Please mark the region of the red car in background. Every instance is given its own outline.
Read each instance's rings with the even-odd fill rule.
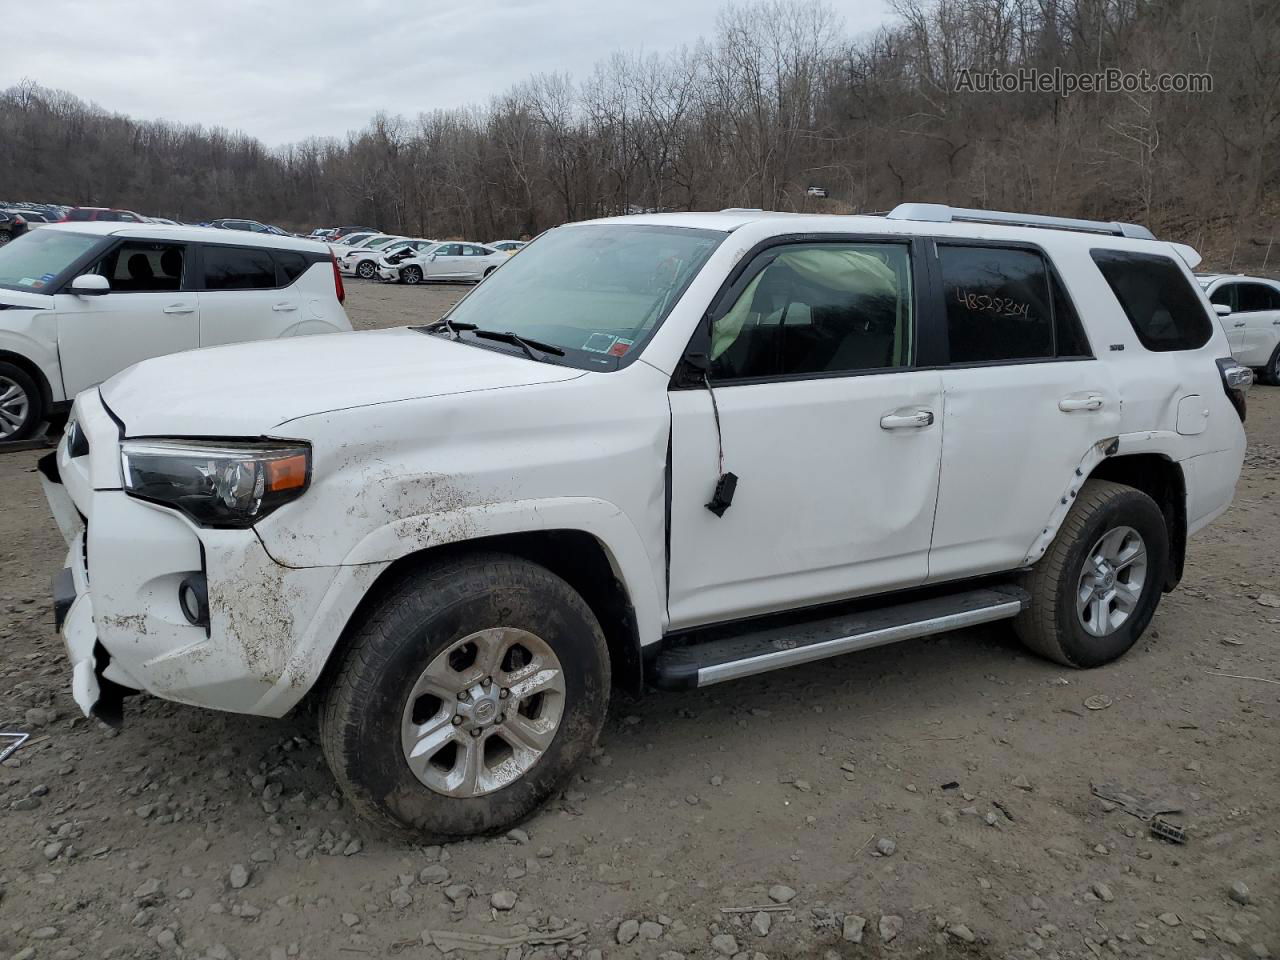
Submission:
[[[147,219],[131,211],[98,207],[72,207],[61,222],[108,221],[116,221],[144,223]]]

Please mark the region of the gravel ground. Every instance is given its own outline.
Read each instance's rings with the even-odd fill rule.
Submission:
[[[0,728],[33,735],[0,772],[0,958],[279,958],[438,957],[468,935],[491,937],[477,957],[524,958],[908,957],[1242,958],[1280,954],[1280,650],[1276,642],[1280,611],[1280,389],[1256,387],[1251,397],[1249,458],[1233,509],[1191,543],[1184,585],[1165,599],[1143,643],[1115,666],[1073,673],[1023,653],[1004,629],[986,628],[892,646],[699,692],[616,699],[600,748],[562,795],[509,837],[425,848],[385,839],[356,819],[338,797],[305,712],[279,721],[219,714],[136,697],[118,734],[78,715],[47,592],[64,552],[32,472],[37,453],[0,455]],[[359,328],[435,319],[463,288],[398,288],[350,281],[348,310]],[[1110,781],[1184,806],[1185,846],[1149,839],[1146,824],[1091,797],[1090,784]]]

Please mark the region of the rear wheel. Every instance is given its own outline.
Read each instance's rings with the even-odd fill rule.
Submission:
[[[1083,668],[1099,666],[1118,658],[1130,649],[1148,626],[1158,603],[1168,564],[1168,532],[1163,514],[1151,498],[1135,488],[1107,481],[1086,481],[1047,554],[1029,571],[1024,584],[1032,595],[1031,605],[1014,620],[1015,631],[1027,647],[1063,665]]]
[[[33,433],[44,417],[44,406],[42,394],[33,379],[21,368],[6,362],[0,362],[0,442],[25,440]]]
[[[505,830],[527,816],[555,792],[596,741],[606,714],[610,677],[607,647],[598,622],[586,603],[567,583],[544,568],[513,556],[486,554],[419,568],[400,577],[371,609],[356,631],[325,697],[321,726],[323,750],[341,788],[358,811],[386,827],[444,839]]]
[[[423,274],[421,268],[415,265],[411,265],[406,267],[401,271],[400,278],[405,284],[415,285],[419,283],[423,280]]]
[[[484,270],[483,278],[487,278],[491,274],[498,268],[491,266]]]

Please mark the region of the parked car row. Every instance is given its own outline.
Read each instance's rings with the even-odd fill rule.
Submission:
[[[1265,278],[1240,275],[1201,274],[1197,278],[1214,306],[1228,339],[1233,357],[1258,372],[1262,382],[1280,387],[1280,282]]]
[[[498,241],[492,244],[458,241],[441,241],[419,238],[409,238],[373,232],[350,233],[333,246],[340,270],[345,274],[372,280],[379,279],[413,285],[430,281],[451,281],[478,282],[488,276],[524,245],[522,241]]]

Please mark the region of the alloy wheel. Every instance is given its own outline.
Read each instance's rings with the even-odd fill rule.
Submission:
[[[483,796],[506,787],[528,773],[550,747],[558,732],[565,705],[565,676],[558,657],[544,640],[525,630],[501,627],[478,631],[459,640],[433,658],[410,691],[402,716],[401,737],[403,756],[416,778],[435,793],[460,798]]]
[[[16,382],[4,376],[0,376],[0,440],[6,440],[18,434],[24,427],[30,414],[30,398],[24,388]]]
[[[1145,541],[1133,527],[1121,526],[1105,532],[1094,545],[1085,558],[1078,583],[1076,598],[1077,613],[1080,624],[1087,633],[1099,638],[1108,636],[1121,627],[1134,612],[1142,595],[1148,572],[1148,556]]]

